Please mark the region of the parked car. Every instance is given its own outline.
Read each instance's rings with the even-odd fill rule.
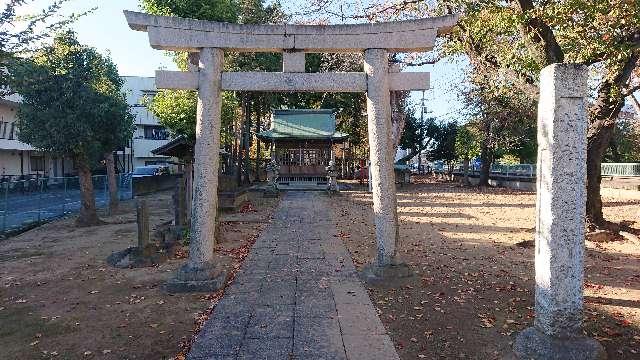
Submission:
[[[158,165],[149,165],[145,166],[136,167],[132,173],[132,177],[135,178],[154,176],[169,174],[170,172],[168,166]]]

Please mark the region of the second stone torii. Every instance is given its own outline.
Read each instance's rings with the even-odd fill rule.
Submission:
[[[437,35],[449,32],[458,19],[456,15],[387,23],[340,25],[240,25],[171,17],[165,17],[125,11],[129,26],[135,30],[148,32],[151,46],[157,49],[198,53],[196,71],[182,72],[158,71],[156,75],[156,87],[162,89],[192,89],[198,91],[193,197],[189,261],[169,284],[169,288],[175,291],[211,291],[223,286],[226,274],[213,261],[213,250],[215,243],[215,221],[218,201],[217,196],[221,117],[221,91],[346,92],[366,92],[373,200],[378,251],[376,260],[367,273],[374,279],[385,276],[389,269],[396,269],[396,242],[398,235],[397,207],[393,165],[394,153],[392,138],[390,91],[424,90],[429,88],[429,73],[390,73],[388,59],[390,52],[419,52],[433,49]],[[316,53],[339,52],[364,52],[364,72],[344,73],[304,73],[304,56],[306,52]],[[224,50],[238,52],[283,52],[283,72],[222,72]]]

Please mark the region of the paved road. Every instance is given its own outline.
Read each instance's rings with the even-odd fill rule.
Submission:
[[[58,217],[64,214],[73,213],[79,211],[80,207],[80,194],[79,190],[71,190],[51,189],[41,193],[37,192],[30,192],[23,194],[12,194],[8,196],[5,201],[4,194],[0,194],[0,232],[14,228],[20,227],[26,223]],[[96,205],[100,207],[106,206],[108,200],[108,196],[103,189],[95,189]],[[127,198],[128,195],[123,193],[120,198]]]
[[[336,229],[329,213],[329,199],[325,194],[316,192],[287,192],[277,210],[274,221],[261,234],[232,285],[228,289],[195,341],[188,360],[213,359],[228,360],[232,359],[279,360],[301,359],[390,360],[399,358],[357,274],[349,254],[339,238],[335,237]]]

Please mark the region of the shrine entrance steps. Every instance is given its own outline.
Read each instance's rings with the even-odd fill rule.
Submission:
[[[279,190],[288,191],[294,190],[295,191],[320,191],[328,189],[328,178],[324,175],[283,175],[278,177],[277,181]]]
[[[197,338],[187,359],[270,359],[279,360],[302,359],[349,360],[368,359],[393,360],[399,358],[358,276],[350,255],[336,234],[335,222],[330,213],[328,196],[318,192],[299,192],[291,191],[284,194],[273,221],[261,234],[233,283],[227,290]]]

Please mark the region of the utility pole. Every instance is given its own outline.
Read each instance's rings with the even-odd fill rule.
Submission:
[[[422,149],[424,138],[424,117],[426,105],[425,104],[425,92],[424,90],[422,91],[421,108],[420,125],[419,129],[420,137],[419,135],[420,142],[418,157],[418,174],[422,174]]]

